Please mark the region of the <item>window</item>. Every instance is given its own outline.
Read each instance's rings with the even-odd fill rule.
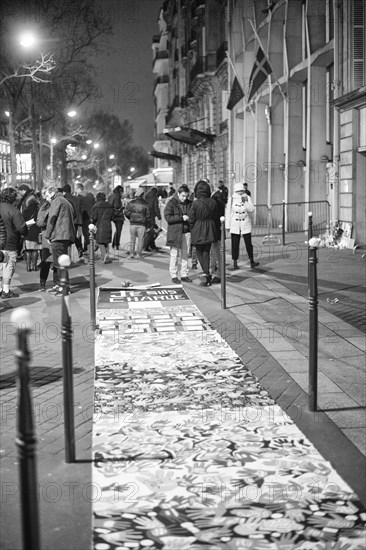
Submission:
[[[359,114],[359,151],[366,152],[366,107],[360,109]]]
[[[352,35],[353,57],[353,87],[357,88],[365,85],[365,32],[366,28],[365,21],[365,5],[364,0],[353,0],[353,24]]]

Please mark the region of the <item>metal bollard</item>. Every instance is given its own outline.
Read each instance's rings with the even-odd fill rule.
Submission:
[[[308,283],[309,291],[309,407],[310,411],[317,411],[317,392],[318,370],[318,301],[317,278],[317,247],[320,241],[316,238],[311,238],[309,242],[309,279]]]
[[[312,212],[308,212],[308,244],[313,235],[313,227]],[[308,284],[310,280],[310,248],[308,248]],[[309,284],[308,286],[308,291],[309,289]]]
[[[17,308],[12,314],[10,319],[17,327],[17,347],[15,352],[18,368],[19,388],[18,395],[17,428],[16,444],[18,448],[19,464],[22,536],[24,550],[40,550],[39,507],[37,492],[36,449],[36,440],[33,422],[33,407],[30,389],[29,372],[30,353],[28,349],[28,335],[31,330],[32,321],[29,310],[22,308]]]
[[[96,231],[96,226],[92,224],[88,225],[89,231],[89,236],[90,240],[89,249],[89,261],[90,283],[90,317],[92,326],[92,330],[96,330],[96,293],[95,270],[95,240],[94,236]]]
[[[66,463],[71,463],[75,462],[75,438],[74,415],[74,399],[73,376],[73,361],[72,338],[72,325],[70,305],[70,285],[68,269],[71,264],[70,256],[64,255],[59,256],[60,274],[60,284],[63,290],[62,307],[62,326],[61,330],[62,338],[63,383],[64,422],[65,446],[65,459]]]
[[[221,225],[221,240],[220,244],[221,264],[221,275],[220,273],[221,281],[221,305],[222,309],[226,309],[226,248],[225,244],[226,235],[225,222],[225,218],[223,215],[220,219]]]
[[[284,199],[282,202],[282,245],[285,246],[285,235],[286,217],[286,203]]]

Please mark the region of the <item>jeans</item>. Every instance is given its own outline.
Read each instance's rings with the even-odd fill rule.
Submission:
[[[55,284],[59,284],[58,271],[58,259],[61,255],[66,254],[68,254],[68,249],[71,244],[72,243],[68,240],[63,240],[59,241],[53,241],[51,244],[51,249],[53,258],[54,272],[53,270],[54,280]]]
[[[176,278],[178,274],[178,261],[181,257],[181,277],[188,277],[188,254],[190,246],[190,233],[183,233],[182,236],[182,242],[180,248],[172,246],[170,248],[170,258],[169,271],[172,278]]]
[[[214,272],[217,266],[218,276],[221,277],[221,266],[222,262],[221,260],[220,245],[220,241],[214,241],[216,242],[212,243],[211,250],[211,268],[212,272]]]
[[[0,275],[3,279],[3,284],[10,285],[11,280],[14,274],[17,258],[17,251],[13,251],[3,250],[4,254],[4,261],[0,265]]]
[[[200,265],[204,274],[208,275],[210,272],[210,255],[211,243],[207,244],[198,244],[196,245],[197,255]]]
[[[114,222],[115,226],[115,232],[113,236],[112,247],[118,249],[119,249],[120,243],[120,239],[123,226],[124,222],[124,220],[118,220]]]
[[[142,250],[143,250],[144,238],[145,233],[146,229],[144,226],[130,224],[130,250],[131,254],[138,253],[136,254],[141,254]],[[138,240],[138,242],[136,251],[135,252],[136,237]]]

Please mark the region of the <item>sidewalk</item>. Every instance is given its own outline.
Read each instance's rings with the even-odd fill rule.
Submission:
[[[318,266],[320,335],[319,340],[319,375],[320,404],[327,412],[309,413],[307,407],[308,314],[306,258],[300,244],[301,256],[294,261],[288,261],[290,247],[284,251],[277,247],[261,248],[260,268],[255,271],[248,269],[246,260],[238,263],[244,267],[235,272],[228,270],[227,311],[220,308],[220,286],[203,289],[196,283],[185,285],[186,291],[207,318],[292,419],[366,504],[365,487],[359,485],[365,470],[365,381],[364,360],[365,338],[362,328],[362,315],[356,314],[347,323],[339,317],[343,312],[325,299],[337,297],[341,305],[347,298],[357,312],[362,306],[361,288],[364,283],[364,260],[348,251],[339,251],[335,270],[333,262],[320,261]],[[72,309],[74,328],[75,398],[77,444],[77,464],[65,465],[64,460],[60,324],[60,302],[58,298],[36,292],[39,274],[26,273],[24,265],[18,264],[14,281],[21,293],[21,297],[1,303],[2,322],[1,381],[2,396],[1,437],[2,512],[1,547],[7,550],[21,549],[20,532],[9,528],[19,516],[15,434],[15,410],[16,400],[13,328],[9,323],[11,308],[24,306],[30,309],[37,323],[35,333],[31,336],[33,394],[36,428],[43,550],[82,550],[90,548],[91,524],[91,428],[94,371],[93,338],[89,323],[88,265],[75,265],[69,272],[73,284]],[[168,269],[168,251],[146,257],[142,262],[123,259],[122,254],[110,265],[97,264],[97,285],[102,286],[119,286],[121,281],[130,280],[137,284],[159,282],[163,285],[171,284]],[[125,226],[122,239],[129,240]],[[358,328],[353,327],[356,316]]]

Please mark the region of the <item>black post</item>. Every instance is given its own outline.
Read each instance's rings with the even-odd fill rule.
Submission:
[[[63,372],[63,392],[64,414],[65,453],[65,459],[66,463],[71,463],[75,462],[75,438],[74,415],[74,403],[73,370],[72,327],[70,304],[70,285],[68,269],[71,263],[70,257],[66,255],[62,255],[59,259],[60,271],[60,285],[63,289],[62,308],[62,350]]]
[[[312,212],[308,212],[308,243],[313,236],[313,229],[312,224],[313,226],[312,216]],[[308,290],[309,290],[310,272],[310,249],[308,244]]]
[[[285,243],[285,232],[286,216],[285,207],[286,209],[286,204],[284,200],[283,199],[282,206],[282,244],[284,247]]]
[[[309,242],[309,319],[309,407],[310,411],[317,411],[317,390],[318,368],[318,301],[317,278],[317,248],[318,240],[313,238]]]
[[[90,283],[90,317],[92,325],[92,329],[95,330],[96,326],[96,293],[95,270],[95,241],[94,236],[96,228],[93,224],[89,224],[89,237],[90,241],[89,246],[89,261]]]
[[[17,326],[17,347],[15,353],[18,369],[18,377],[19,381],[18,394],[17,425],[17,431],[16,444],[18,448],[21,509],[22,537],[24,550],[40,550],[39,505],[37,494],[36,447],[36,440],[33,422],[33,407],[30,389],[29,369],[30,355],[28,348],[28,337],[31,325],[30,312],[24,308],[19,308],[12,314],[11,319]]]
[[[221,266],[221,275],[220,273],[221,281],[221,305],[222,309],[226,309],[226,248],[225,244],[226,237],[225,218],[223,215],[220,219],[221,223],[221,240],[220,244]]]

